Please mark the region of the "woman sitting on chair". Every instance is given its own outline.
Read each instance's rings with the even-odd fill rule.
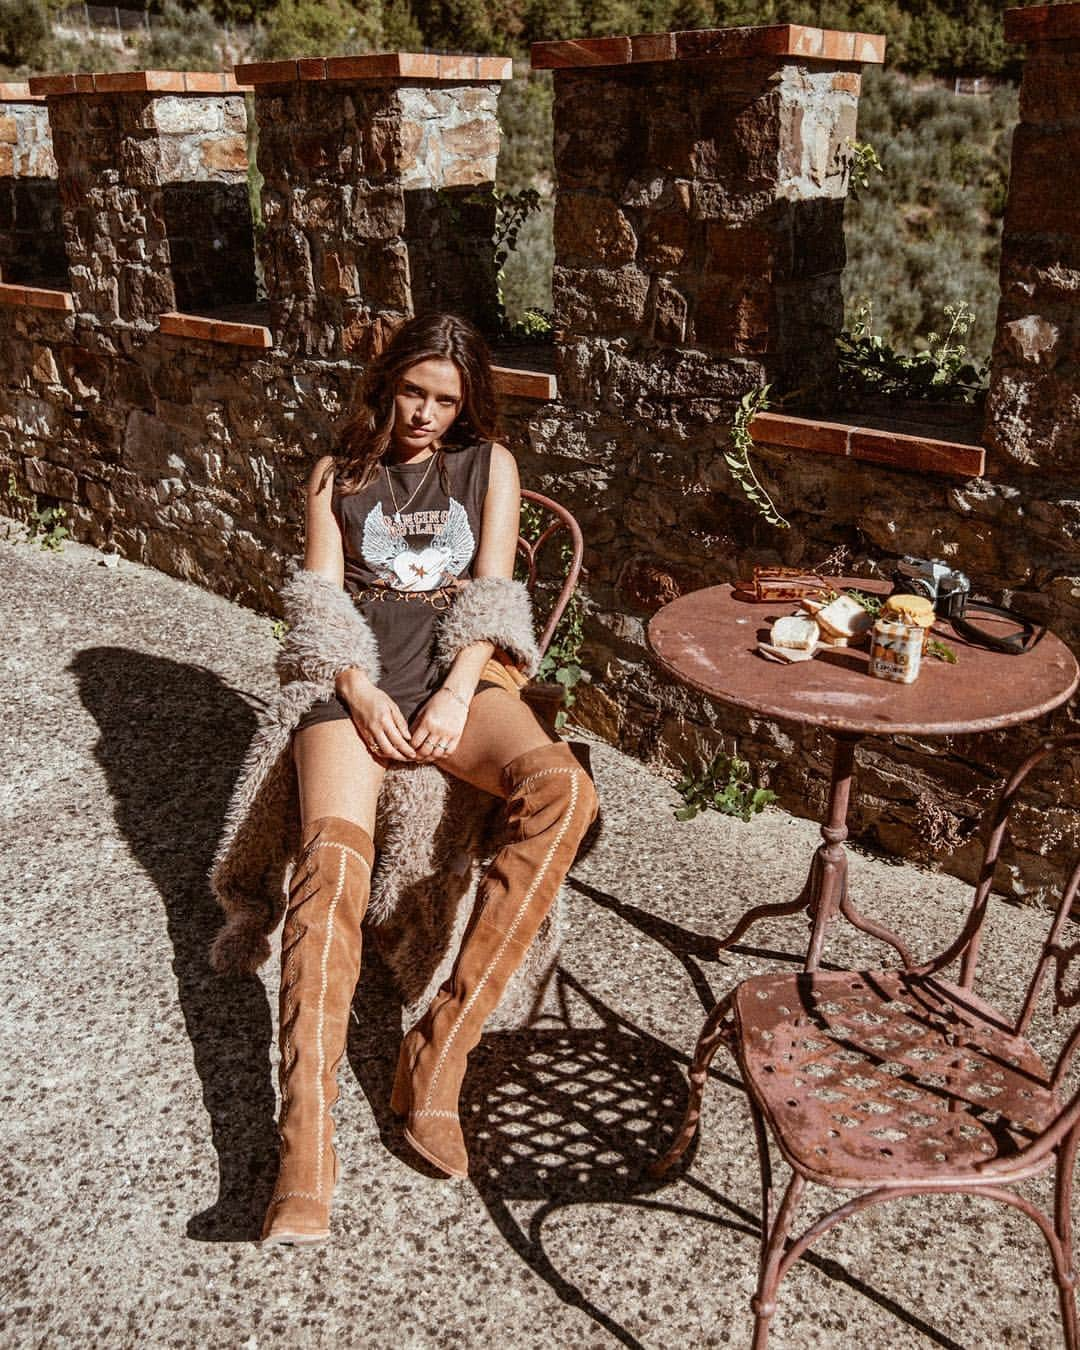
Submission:
[[[509,840],[486,871],[451,975],[402,1044],[392,1095],[392,1109],[406,1118],[405,1137],[418,1153],[449,1176],[466,1177],[469,1164],[458,1117],[458,1098],[468,1055],[556,896],[597,808],[593,784],[565,743],[552,738],[517,694],[523,678],[491,640],[469,642],[445,666],[437,658],[438,628],[460,597],[499,608],[511,583],[519,524],[519,480],[513,455],[496,440],[493,378],[486,344],[471,323],[437,313],[406,321],[365,371],[358,411],[345,427],[339,450],[318,460],[308,481],[305,568],[346,589],[377,643],[379,678],[356,665],[336,675],[336,697],[310,707],[292,736],[302,822],[301,852],[291,882],[282,939],[280,1167],[263,1228],[264,1242],[316,1242],[328,1237],[331,1190],[338,1174],[330,1109],[337,1096],[336,1069],[345,1049],[350,1006],[360,969],[362,923],[369,896],[377,797],[389,766],[428,762],[506,801]]]

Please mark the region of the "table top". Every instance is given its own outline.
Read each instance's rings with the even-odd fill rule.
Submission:
[[[787,665],[769,660],[756,650],[758,641],[767,641],[773,621],[798,609],[795,601],[759,603],[736,596],[727,584],[686,594],[657,611],[648,626],[649,642],[661,666],[675,678],[721,701],[775,718],[854,734],[956,734],[1001,728],[1031,720],[1063,703],[1078,687],[1078,662],[1064,642],[1046,630],[1025,655],[1004,654],[965,641],[943,620],[932,631],[954,650],[959,660],[953,665],[924,654],[919,678],[909,686],[869,676],[869,646],[820,651],[809,661]],[[838,591],[850,586],[866,593],[889,594],[890,585],[861,578],[829,579]],[[971,617],[988,630],[992,619],[974,613]]]

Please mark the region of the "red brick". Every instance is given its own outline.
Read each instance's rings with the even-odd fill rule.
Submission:
[[[668,33],[638,35],[630,37],[631,49],[631,61],[636,62],[670,61],[676,58],[675,33]]]
[[[234,73],[237,81],[253,85],[268,83],[282,83],[295,81],[299,78],[296,59],[244,64],[234,66]]]
[[[822,48],[821,53],[823,59],[839,61],[852,61],[855,57],[855,45],[858,34],[851,32],[828,30],[823,32]]]
[[[479,57],[466,55],[440,54],[438,58],[438,75],[439,79],[472,80],[479,78]]]
[[[1052,4],[1036,7],[1007,9],[1004,15],[1004,33],[1006,41],[1014,43],[1024,43],[1038,41],[1066,40],[1080,37],[1080,4]]]
[[[0,102],[41,102],[44,98],[43,94],[30,92],[29,84],[25,82],[0,82]]]
[[[859,33],[856,37],[854,60],[866,64],[882,64],[885,58],[886,42],[886,37],[882,35]]]
[[[542,401],[554,401],[557,397],[556,377],[551,373],[520,370],[493,366],[492,371],[494,376],[496,391],[503,396]]]
[[[184,72],[185,89],[189,92],[236,92],[239,88],[232,72]]]
[[[852,428],[849,424],[827,422],[775,413],[759,413],[749,424],[750,435],[755,441],[771,447],[810,450],[847,456]]]
[[[787,42],[782,54],[807,58],[824,58],[826,34],[822,29],[805,25],[793,24],[788,26]]]
[[[52,289],[25,287],[25,304],[36,308],[69,312],[73,311],[74,307],[72,292]]]
[[[43,96],[69,94],[75,92],[75,76],[71,74],[56,74],[29,77],[28,86],[31,93]]]
[[[939,473],[967,478],[983,476],[985,466],[985,451],[980,447],[882,431],[853,428],[850,436],[849,453],[852,458],[918,471]]]
[[[627,36],[606,38],[556,41],[533,43],[531,47],[531,65],[533,69],[568,68],[628,64],[631,59],[631,43]]]
[[[861,90],[861,74],[854,72],[843,72],[833,76],[831,83],[833,91],[859,95]]]
[[[620,64],[626,61],[690,60],[711,59],[740,60],[758,56],[788,57],[836,62],[882,63],[886,41],[881,36],[838,30],[827,30],[799,24],[779,24],[762,26],[678,31],[674,33],[637,35],[628,39],[599,39],[533,44],[533,67],[583,66],[591,64]],[[623,55],[620,49],[598,45],[621,42],[630,43],[629,55]]]
[[[211,320],[192,315],[188,315],[173,311],[169,311],[159,314],[159,328],[162,333],[181,338],[191,338],[203,340],[212,340],[214,324]]]
[[[264,326],[223,321],[213,321],[212,326],[211,340],[231,345],[265,349],[271,348],[273,344],[270,329]]]
[[[181,72],[151,70],[138,72],[120,72],[98,73],[93,76],[95,91],[101,93],[134,92],[158,92],[181,93],[186,91],[185,74]]]

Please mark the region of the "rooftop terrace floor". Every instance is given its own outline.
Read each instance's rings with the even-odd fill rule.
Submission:
[[[534,1031],[493,1033],[473,1056],[465,1096],[475,1174],[467,1183],[436,1179],[413,1159],[387,1106],[401,1023],[387,977],[371,962],[362,974],[336,1115],[342,1170],[327,1247],[260,1250],[254,1240],[274,1175],[276,967],[235,983],[210,973],[205,950],[219,920],[205,881],[224,806],[261,701],[274,690],[270,620],[156,571],[126,562],[108,570],[94,549],[68,543],[59,555],[0,540],[3,727],[2,1035],[5,1109],[0,1114],[5,1256],[0,1266],[0,1318],[5,1346],[479,1347],[748,1345],[757,1248],[757,1171],[749,1115],[721,1052],[707,1096],[703,1136],[686,1169],[659,1185],[642,1168],[682,1115],[685,1067],[708,1001],[749,973],[797,961],[806,927],[789,919],[751,930],[752,945],[711,961],[702,936],[725,931],[750,903],[799,889],[817,827],[772,809],[748,825],[712,814],[679,824],[673,787],[635,761],[598,742],[591,753],[607,824],[595,848],[571,874],[557,1013]],[[1056,1295],[1041,1237],[1020,1215],[970,1199],[943,1197],[870,1210],[839,1228],[784,1281],[771,1344],[783,1348],[1060,1345]],[[955,931],[968,893],[955,879],[855,854],[851,881],[862,902],[930,953]],[[1039,914],[998,904],[993,915],[1008,932],[987,944],[987,995],[1004,1000],[1012,989],[1017,952],[1032,954],[1043,932]],[[845,926],[826,946],[829,961],[875,965],[882,949]],[[1050,1189],[1044,1178],[1028,1188],[1045,1205]]]

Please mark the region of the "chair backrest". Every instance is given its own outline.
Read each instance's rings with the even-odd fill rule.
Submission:
[[[563,506],[540,493],[523,489],[521,493],[522,501],[551,517],[550,522],[542,523],[539,535],[533,542],[519,536],[516,550],[524,561],[527,569],[526,584],[531,594],[535,594],[538,578],[538,556],[546,544],[561,531],[567,531],[571,548],[568,568],[562,585],[547,619],[538,643],[542,655],[546,652],[556,628],[563,615],[576,587],[580,575],[583,553],[583,538],[581,530],[572,514]]]
[[[1080,731],[1044,740],[1016,769],[1002,790],[996,806],[977,885],[964,928],[950,947],[922,969],[929,975],[943,970],[959,957],[961,961],[960,987],[970,991],[974,984],[980,941],[990,892],[1010,816],[1022,784],[1038,765],[1050,756],[1072,746],[1080,746]],[[1009,1025],[1012,1035],[1025,1035],[1050,971],[1054,971],[1053,987],[1055,1011],[1080,1005],[1080,992],[1070,994],[1065,987],[1066,969],[1080,955],[1080,941],[1065,945],[1062,939],[1072,906],[1080,893],[1080,862],[1078,858],[1067,879],[1017,1015]],[[1080,1123],[1080,1091],[1076,1092],[1052,1125],[1031,1148],[1030,1157],[1041,1156]],[[1052,1077],[1053,1086],[1061,1088],[1074,1053],[1080,1044],[1080,1019],[1058,1054]]]

